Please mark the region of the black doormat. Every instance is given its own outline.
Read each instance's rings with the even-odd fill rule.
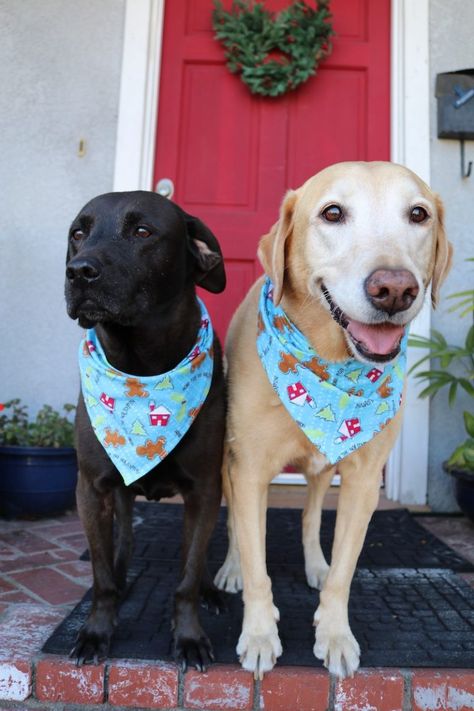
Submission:
[[[406,511],[375,512],[360,563],[352,584],[349,609],[351,627],[361,646],[363,666],[474,667],[474,592],[464,580],[448,569],[449,549],[415,522]],[[138,504],[136,511],[136,549],[130,572],[130,586],[119,613],[119,622],[110,653],[112,658],[170,660],[172,640],[170,628],[174,591],[179,575],[181,506]],[[301,547],[300,511],[273,509],[269,511],[268,564],[275,601],[280,610],[279,628],[284,651],[279,663],[300,666],[322,666],[313,655],[314,633],[312,619],[320,596],[306,585]],[[235,649],[242,621],[242,603],[239,595],[226,595],[228,610],[218,616],[202,608],[201,621],[213,643],[217,663],[236,663]],[[90,608],[90,591],[55,631],[42,648],[47,653],[68,654]],[[223,560],[226,548],[223,514],[211,544],[209,557],[211,572],[215,573]],[[413,550],[410,560],[416,555],[416,541],[423,551],[422,561],[416,570],[399,562],[391,567],[380,567],[384,559],[392,561],[395,554],[405,556],[399,547]],[[324,518],[323,547],[327,547],[333,514],[328,511]],[[454,553],[453,564],[469,570],[468,563]],[[438,567],[429,569],[423,566],[433,558],[441,562]],[[387,536],[396,538],[389,546]]]
[[[459,572],[474,572],[474,565],[458,554],[417,522],[414,517],[405,509],[374,511],[357,568],[445,568]],[[134,512],[134,559],[176,561],[180,555],[183,506],[175,504],[136,502]],[[300,509],[269,508],[267,516],[267,561],[298,566],[304,565]],[[224,560],[227,550],[226,508],[221,508],[217,524],[209,546],[208,557],[211,567],[214,562],[217,570]],[[321,544],[327,560],[330,561],[336,514],[335,510],[323,511],[321,529]],[[89,559],[86,551],[80,559]]]

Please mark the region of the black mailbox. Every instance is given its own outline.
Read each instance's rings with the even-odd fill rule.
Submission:
[[[474,69],[465,69],[460,71],[437,74],[436,85],[438,132],[438,138],[445,138],[467,140],[474,139]]]

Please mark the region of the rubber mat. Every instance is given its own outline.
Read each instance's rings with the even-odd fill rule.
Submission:
[[[362,552],[358,562],[358,568],[445,568],[460,572],[474,572],[474,565],[462,557],[419,524],[405,508],[375,512],[370,523]],[[134,557],[150,560],[177,560],[180,554],[183,506],[174,504],[152,504],[139,502],[135,504],[134,524],[135,538]],[[269,508],[267,518],[267,561],[300,566],[304,564],[301,525],[301,509]],[[209,547],[208,560],[219,567],[227,552],[226,509],[221,509],[217,525]],[[327,560],[329,561],[334,531],[336,511],[323,511],[321,530],[321,544]],[[85,553],[81,558],[86,559]]]
[[[399,565],[388,568],[372,563],[370,569],[358,567],[352,584],[349,609],[351,627],[360,644],[362,666],[474,667],[474,590],[461,578],[445,566],[449,555],[442,553],[443,568],[406,568]],[[170,660],[172,639],[170,628],[174,591],[179,575],[179,507],[171,505],[174,510],[170,518],[169,505],[138,504],[135,520],[137,547],[130,571],[129,588],[119,613],[119,622],[110,653],[113,658]],[[301,513],[290,510],[274,509],[269,512],[268,568],[272,579],[275,602],[280,610],[279,628],[284,651],[280,660],[282,664],[302,666],[321,666],[313,655],[314,631],[311,622],[320,596],[306,584],[297,522]],[[223,663],[236,662],[235,649],[242,621],[242,603],[240,594],[225,596],[229,608],[217,616],[206,610],[201,611],[202,624],[212,641],[217,661]],[[90,591],[45,643],[43,650],[48,653],[68,654],[90,608]],[[398,546],[403,546],[410,516],[404,512],[377,512],[367,538],[364,555],[381,562],[379,542],[386,540],[373,531],[373,525],[383,528],[383,520],[391,522],[389,529],[398,521]],[[211,572],[216,572],[225,552],[223,524],[222,520],[211,545],[210,558]],[[431,536],[415,523],[424,533],[418,544],[424,549],[432,546]],[[411,532],[407,546],[411,546],[418,533]],[[147,506],[154,509],[151,519],[158,518],[152,523]],[[443,549],[437,548],[437,556],[441,555]],[[429,561],[432,552],[424,558]]]

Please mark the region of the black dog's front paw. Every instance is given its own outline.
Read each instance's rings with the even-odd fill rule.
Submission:
[[[194,667],[201,672],[205,672],[209,666],[214,660],[214,656],[211,643],[203,631],[200,636],[196,638],[188,637],[178,637],[175,641],[174,652],[175,660],[181,667],[184,673],[188,667]]]
[[[217,615],[228,610],[227,600],[227,596],[223,593],[211,582],[201,584],[200,595],[200,602],[203,607]]]
[[[106,659],[109,651],[112,633],[95,631],[86,625],[80,630],[75,643],[69,655],[70,658],[75,658],[77,667],[89,663],[98,664]]]

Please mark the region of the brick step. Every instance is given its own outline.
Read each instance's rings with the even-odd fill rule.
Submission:
[[[320,668],[278,666],[260,682],[236,665],[214,665],[204,675],[190,669],[185,675],[175,664],[162,662],[113,660],[97,666],[89,665],[78,667],[71,660],[59,656],[42,654],[41,647],[63,616],[63,610],[52,606],[15,604],[2,615],[0,623],[0,709],[19,709],[67,711],[85,705],[89,710],[123,708],[216,711],[235,710],[256,711],[392,711],[474,711],[474,670],[396,669],[368,669],[359,671],[353,678],[339,681]]]
[[[231,710],[250,711],[436,711],[472,711],[474,707],[474,670],[415,670],[381,669],[360,670],[352,679],[338,681],[323,670],[298,667],[277,667],[260,682],[256,682],[251,674],[233,665],[216,665],[203,675],[193,670],[183,674],[176,665],[165,663],[114,661],[102,665],[77,667],[73,662],[59,657],[43,657],[31,662],[15,660],[0,661],[0,709],[70,709],[72,705],[87,705],[87,709],[103,709],[124,708],[217,711]]]

